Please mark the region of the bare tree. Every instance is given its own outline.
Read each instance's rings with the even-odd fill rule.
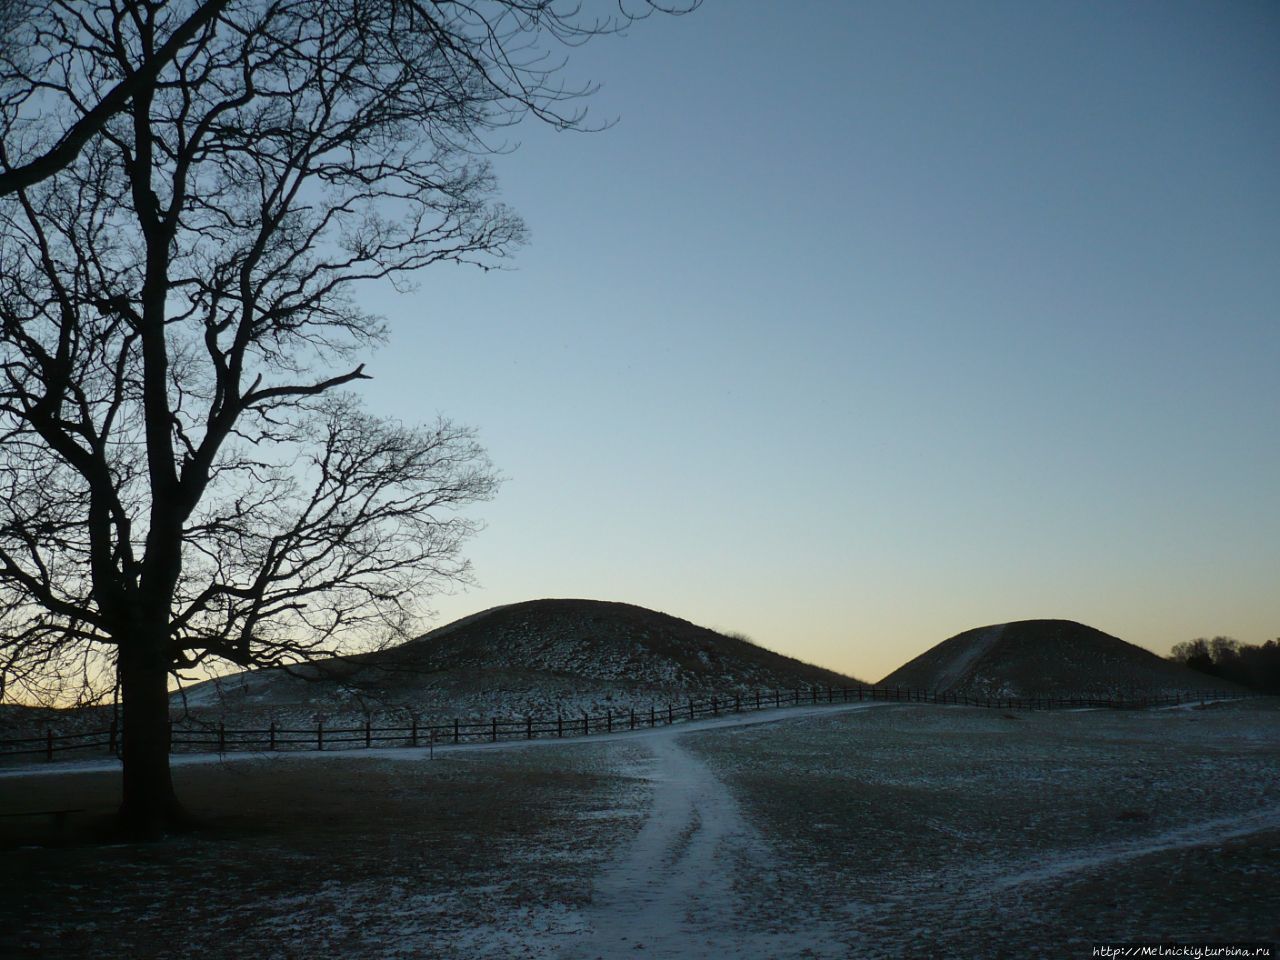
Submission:
[[[560,126],[581,126],[575,91],[560,86],[547,49],[615,29],[634,15],[599,22],[550,0],[234,0],[224,3],[171,0],[55,0],[4,22],[6,42],[0,55],[0,173],[8,177],[0,209],[0,664],[13,686],[36,692],[92,679],[97,650],[115,667],[124,704],[122,816],[136,833],[153,834],[180,815],[168,768],[168,677],[178,668],[214,658],[242,665],[290,662],[332,651],[377,622],[411,620],[432,587],[467,575],[459,549],[472,524],[455,510],[492,495],[495,474],[470,432],[445,422],[419,429],[364,416],[345,388],[367,377],[357,355],[384,338],[383,324],[358,306],[352,292],[362,280],[404,280],[441,260],[491,266],[523,241],[523,223],[495,199],[486,137],[528,113]]]
[[[231,0],[206,0],[193,6],[183,19],[174,23],[171,32],[157,45],[153,45],[115,84],[100,92],[95,100],[77,110],[71,123],[54,141],[13,167],[6,162],[0,170],[0,196],[35,184],[53,175],[73,162],[88,141],[101,130],[109,119],[124,110],[134,96],[153,84],[197,33],[209,25],[228,5]],[[32,65],[32,51],[17,43],[18,36],[46,14],[48,5],[26,0],[0,0],[0,54],[10,65],[5,78],[18,80],[13,85],[20,97],[38,88],[33,82],[39,65]],[[24,57],[23,67],[17,71],[12,69],[14,58]]]

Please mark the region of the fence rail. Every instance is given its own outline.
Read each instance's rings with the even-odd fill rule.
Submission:
[[[195,752],[208,752],[348,749],[397,746],[410,747],[583,736],[650,728],[735,713],[789,707],[890,701],[965,706],[1005,710],[1100,709],[1135,709],[1248,698],[1252,695],[1225,691],[1202,691],[1163,696],[1048,698],[983,698],[902,687],[867,686],[829,687],[760,690],[653,704],[646,710],[629,709],[593,715],[581,711],[577,716],[471,719],[456,718],[432,722],[413,719],[407,725],[374,727],[370,718],[363,725],[326,727],[321,719],[312,727],[278,726],[273,722],[265,729],[227,729],[223,723],[184,727],[170,720],[170,747]],[[41,736],[0,740],[0,758],[42,755],[50,762],[66,751],[96,750],[119,756],[122,742],[115,722],[106,730],[56,734],[51,727]]]

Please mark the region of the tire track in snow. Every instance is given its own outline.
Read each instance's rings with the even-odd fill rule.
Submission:
[[[654,795],[648,818],[634,842],[598,877],[591,906],[584,916],[591,928],[591,935],[567,948],[564,958],[595,960],[627,956],[669,960],[731,956],[792,957],[845,957],[846,951],[824,924],[808,925],[803,933],[769,932],[766,919],[747,916],[735,887],[773,870],[773,857],[767,845],[741,814],[733,795],[702,761],[679,745],[676,730],[645,740],[653,755],[652,766],[642,774],[653,785]]]
[[[953,875],[942,897],[935,890],[896,891],[868,909],[866,904],[847,904],[844,911],[854,923],[864,926],[879,924],[895,916],[911,916],[916,924],[927,918],[956,927],[967,918],[1000,915],[1010,896],[1021,897],[1037,886],[1078,879],[1148,855],[1239,840],[1260,833],[1280,829],[1280,808],[1270,807],[1243,814],[1198,821],[1155,834],[1100,846],[1050,852],[1035,866],[1020,865],[1012,869],[996,864]]]
[[[1067,852],[1051,857],[1036,867],[998,876],[991,882],[991,888],[996,891],[1049,882],[1078,873],[1087,873],[1122,862],[1169,851],[1227,842],[1264,832],[1280,829],[1280,808],[1265,808],[1250,813],[1195,822],[1154,835],[1104,847]]]

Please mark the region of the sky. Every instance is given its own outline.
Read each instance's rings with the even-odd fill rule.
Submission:
[[[950,635],[980,625],[1040,617],[1075,619],[1162,654],[1179,641],[1223,634],[1254,644],[1280,636],[1280,12],[1276,3],[708,1],[686,18],[657,17],[569,52],[566,80],[601,83],[588,105],[602,132],[562,133],[529,122],[511,131],[513,150],[494,160],[504,199],[526,219],[532,239],[504,272],[433,266],[409,296],[366,288],[364,304],[388,318],[390,345],[372,357],[362,394],[372,411],[418,421],[442,414],[475,427],[506,482],[496,499],[475,511],[487,526],[468,546],[478,586],[431,601],[440,623],[495,605],[545,597],[586,597],[647,606],[873,682]]]

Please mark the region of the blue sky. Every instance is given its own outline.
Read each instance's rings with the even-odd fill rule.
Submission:
[[[434,602],[443,620],[523,598],[577,596],[639,603],[713,627],[742,631],[769,647],[873,680],[947,636],[980,624],[1035,617],[1074,618],[1163,653],[1177,641],[1222,633],[1255,643],[1280,635],[1280,8],[1272,3],[887,3],[709,0],[688,18],[656,18],[571,52],[567,79],[600,81],[591,116],[619,122],[599,134],[561,134],[526,123],[511,133],[519,148],[495,162],[505,199],[527,219],[532,239],[505,273],[433,267],[412,296],[366,290],[367,304],[388,317],[392,345],[373,358],[364,395],[374,411],[425,420],[440,412],[475,426],[508,483],[479,513],[488,526],[469,548],[481,587]]]

